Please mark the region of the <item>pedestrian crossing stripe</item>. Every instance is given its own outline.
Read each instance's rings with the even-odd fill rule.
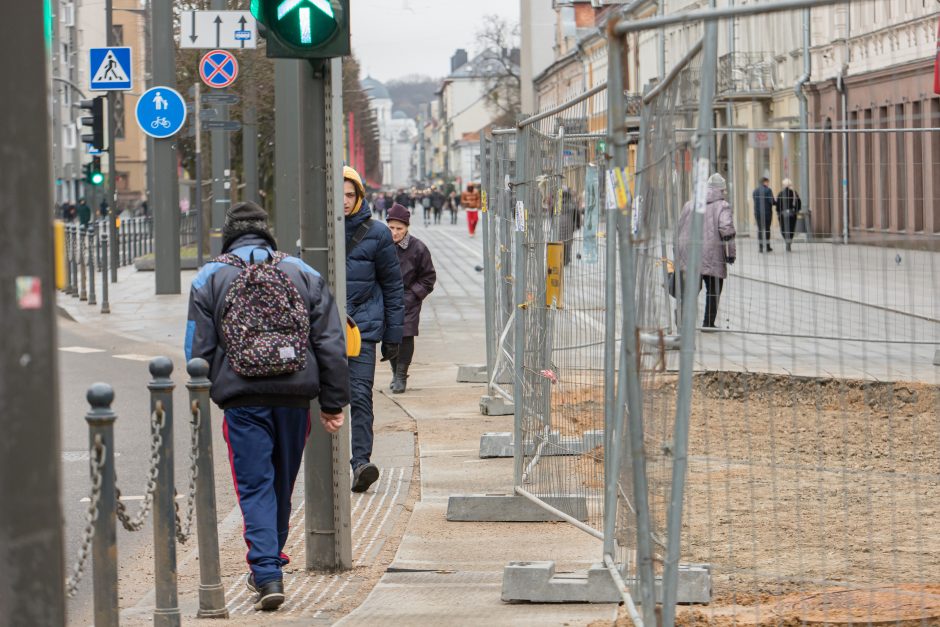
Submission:
[[[121,65],[113,51],[109,49],[106,54],[94,76],[93,83],[125,83],[129,81],[127,73]]]

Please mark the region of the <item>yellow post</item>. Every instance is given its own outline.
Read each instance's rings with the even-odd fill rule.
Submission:
[[[63,290],[66,286],[66,248],[65,225],[63,221],[59,220],[54,220],[54,259],[55,283],[56,289]]]
[[[564,244],[560,242],[548,242],[546,245],[546,264],[547,268],[546,279],[546,306],[558,309],[563,309],[563,276],[564,254]]]

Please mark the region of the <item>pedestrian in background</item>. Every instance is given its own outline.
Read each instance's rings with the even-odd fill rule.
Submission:
[[[786,252],[791,252],[791,247],[798,215],[801,210],[801,200],[796,191],[792,189],[792,182],[788,177],[782,181],[783,188],[776,200],[776,204],[778,215],[778,220],[783,238],[785,242]]]
[[[90,207],[86,202],[85,198],[80,198],[79,203],[76,210],[80,226],[85,228],[90,223],[92,211]]]
[[[423,222],[424,226],[429,226],[431,222],[432,209],[431,194],[430,190],[424,190],[420,196],[420,201],[423,212]]]
[[[382,362],[397,358],[400,348],[404,318],[404,297],[398,257],[390,231],[385,225],[372,221],[368,210],[363,210],[365,192],[359,174],[347,165],[343,173],[346,251],[347,313],[355,322],[361,334],[361,348],[359,356],[349,356],[349,369],[351,400],[351,423],[352,457],[350,461],[353,472],[352,492],[364,492],[379,478],[380,470],[371,461],[374,437],[373,389],[376,365],[376,344],[381,342]]]
[[[445,200],[445,196],[441,192],[436,186],[432,186],[431,190],[430,199],[433,215],[433,220],[434,224],[440,224]]]
[[[733,223],[733,212],[725,197],[726,189],[725,179],[716,172],[707,180],[707,191],[702,238],[702,250],[699,287],[704,283],[706,290],[706,303],[702,328],[710,329],[715,327],[720,296],[727,273],[727,264],[732,264],[736,261],[735,230]],[[680,276],[678,289],[682,289],[682,274],[686,271],[689,255],[691,239],[691,226],[695,200],[687,202],[681,211],[678,226],[678,239],[675,253]]]
[[[459,200],[456,191],[451,191],[448,195],[445,204],[445,209],[450,213],[450,224],[453,225],[457,224]]]
[[[289,530],[292,491],[310,429],[310,400],[319,398],[321,425],[331,434],[344,424],[343,407],[350,402],[344,331],[335,302],[324,277],[299,259],[279,252],[268,225],[266,211],[250,201],[230,208],[223,227],[223,255],[205,265],[192,281],[185,345],[186,360],[199,356],[210,364],[211,398],[224,411],[223,434],[228,446],[234,484],[244,521],[244,538],[248,547],[247,560],[250,570],[246,585],[255,594],[255,610],[276,610],[284,601],[282,569],[291,559],[283,552]],[[266,330],[277,326],[277,334]]]
[[[406,391],[408,372],[414,354],[415,338],[419,333],[420,314],[423,300],[433,291],[436,281],[436,274],[430,252],[423,242],[409,233],[410,215],[408,209],[396,203],[389,210],[387,219],[392,238],[396,245],[404,289],[405,313],[401,349],[397,357],[389,360],[392,369],[393,377],[390,388],[396,395]]]
[[[480,207],[480,193],[472,183],[467,185],[466,191],[462,192],[460,203],[464,209],[467,217],[468,229],[470,237],[474,237],[476,228],[478,221],[478,211]]]
[[[773,207],[776,203],[772,189],[769,186],[769,179],[765,177],[761,179],[761,184],[754,190],[752,194],[754,205],[754,213],[758,230],[759,252],[773,252],[770,243],[770,230],[773,212]]]
[[[379,193],[375,195],[375,199],[373,205],[373,212],[378,214],[379,218],[385,220],[386,202],[384,193]]]

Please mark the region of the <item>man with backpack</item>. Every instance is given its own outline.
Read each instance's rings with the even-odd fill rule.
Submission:
[[[186,358],[201,357],[210,364],[211,398],[224,412],[223,433],[229,449],[233,479],[243,517],[250,572],[246,584],[255,595],[255,610],[275,610],[285,601],[281,568],[290,562],[283,550],[288,536],[293,486],[311,427],[310,400],[318,398],[320,422],[328,433],[334,433],[343,425],[343,407],[349,403],[348,370],[343,326],[333,297],[324,278],[301,260],[278,251],[264,209],[249,201],[230,208],[223,227],[223,254],[205,265],[192,282],[185,345]]]
[[[355,322],[361,334],[361,347],[359,356],[349,356],[349,368],[351,399],[352,492],[365,492],[379,477],[379,469],[372,462],[374,410],[372,396],[376,364],[376,344],[381,342],[382,362],[397,359],[403,335],[404,315],[404,291],[397,250],[388,227],[371,219],[369,209],[364,207],[365,191],[359,175],[353,168],[346,166],[343,173],[346,250],[347,312]]]

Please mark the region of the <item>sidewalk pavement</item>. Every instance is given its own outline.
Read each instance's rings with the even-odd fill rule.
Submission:
[[[438,273],[438,286],[425,304],[407,394],[392,396],[386,392],[390,372],[385,364],[378,364],[375,384],[376,424],[375,460],[384,472],[381,481],[365,495],[352,495],[355,569],[342,573],[307,573],[303,568],[303,493],[302,472],[295,490],[294,530],[287,545],[295,560],[285,572],[286,603],[275,615],[252,612],[244,586],[245,569],[240,514],[234,502],[219,428],[215,428],[215,455],[223,581],[232,621],[241,624],[439,625],[585,625],[597,620],[610,621],[616,614],[616,605],[504,604],[500,599],[503,567],[510,561],[555,560],[558,572],[584,569],[601,559],[601,543],[569,525],[556,523],[450,523],[445,520],[448,497],[453,494],[510,493],[512,485],[512,459],[479,460],[480,434],[490,431],[511,431],[512,417],[480,416],[478,405],[485,386],[455,383],[458,363],[484,363],[483,276],[473,268],[482,261],[480,234],[469,240],[462,220],[460,226],[413,227],[413,233],[429,245]],[[81,324],[103,325],[116,334],[178,348],[183,342],[189,285],[195,272],[183,272],[181,295],[155,296],[153,273],[121,268],[118,283],[110,286],[110,315],[60,293],[59,308]],[[143,555],[138,575],[121,579],[122,624],[150,624],[153,602],[151,555]],[[178,550],[180,606],[186,623],[193,624],[198,604],[198,558],[195,548],[179,546]],[[183,485],[184,461],[178,456],[177,483]]]
[[[724,284],[717,320],[718,332],[697,335],[696,369],[705,370],[732,370],[884,381],[940,382],[940,368],[934,363],[940,350],[940,253],[883,247],[796,241],[788,254],[782,240],[772,241],[773,253],[759,254],[755,239],[737,241],[738,256]],[[699,296],[699,316],[704,308],[704,289]],[[678,355],[671,355],[668,366],[675,367]]]

